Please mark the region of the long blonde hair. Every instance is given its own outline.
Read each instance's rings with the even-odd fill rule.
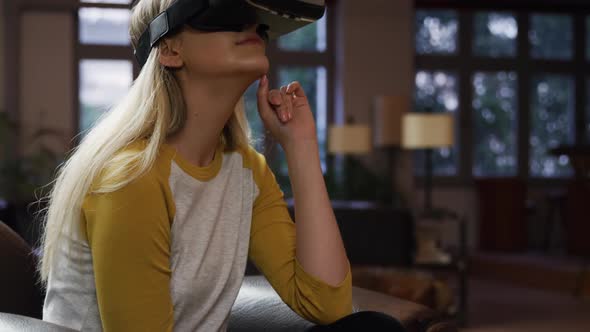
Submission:
[[[43,217],[43,227],[40,245],[43,252],[38,267],[41,284],[46,285],[50,271],[54,264],[59,247],[80,237],[81,207],[86,195],[90,193],[106,193],[115,191],[125,186],[149,170],[154,164],[159,148],[166,138],[181,129],[185,123],[186,111],[180,87],[171,71],[160,65],[158,59],[159,49],[155,47],[127,95],[114,107],[97,121],[77,147],[73,149],[68,159],[58,168],[53,186],[45,199],[49,203]],[[220,137],[227,152],[251,144],[250,128],[245,115],[243,96],[236,106],[234,112],[224,127]],[[132,10],[130,32],[132,42],[135,46],[139,38],[150,22],[171,4],[174,0],[140,0]],[[139,151],[130,149],[122,153],[125,147],[141,138],[146,140],[145,149]],[[97,185],[93,184],[98,176],[101,180]]]

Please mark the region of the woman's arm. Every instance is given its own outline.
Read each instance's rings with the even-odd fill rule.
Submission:
[[[306,95],[299,82],[292,82],[287,86],[283,86],[278,90],[269,90],[269,83],[265,74],[260,81],[259,88],[257,92],[259,114],[265,126],[279,142],[286,154],[290,179],[294,193],[297,236],[297,258],[306,270],[331,285],[338,285],[345,277],[350,267],[327,192],[322,173],[320,163],[316,126],[312,111]]]
[[[264,156],[250,147],[245,153],[245,166],[252,170],[255,182],[259,192],[253,207],[250,237],[249,257],[256,267],[262,272],[285,303],[299,315],[311,321],[321,324],[327,324],[352,313],[352,285],[350,268],[341,281],[335,285],[327,283],[303,267],[296,254],[297,242],[300,237],[297,233],[296,226],[291,218],[282,192],[273,173],[268,166]]]
[[[299,83],[295,82],[278,90],[268,91],[268,80],[265,75],[261,80],[257,94],[258,100],[258,110],[265,126],[278,141],[286,152],[290,178],[295,195],[296,223],[291,220],[283,194],[265,160],[264,156],[250,149],[249,158],[255,180],[260,192],[254,203],[249,256],[286,303],[301,316],[321,324],[329,323],[352,313],[352,280],[350,267],[326,190],[320,166],[316,129],[312,112],[304,92]]]
[[[327,191],[321,169],[318,144],[316,140],[299,141],[287,148],[286,153],[290,179],[294,196],[297,234],[296,245],[296,254],[304,269],[311,274],[316,276],[332,286],[340,284],[348,272],[349,264]]]
[[[167,208],[161,194],[160,186],[153,176],[145,176],[112,193],[91,195],[87,196],[84,202],[83,209],[87,237],[92,253],[97,302],[104,331],[173,331],[173,308],[170,292],[170,223],[167,213]]]

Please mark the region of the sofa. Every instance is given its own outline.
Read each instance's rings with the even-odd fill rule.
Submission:
[[[13,331],[18,332],[33,331],[37,332],[62,331],[72,331],[69,329],[40,320],[43,295],[42,291],[35,282],[34,257],[28,244],[6,225],[0,221],[0,271],[0,295],[0,331]],[[228,331],[303,331],[315,325],[300,317],[285,305],[263,275],[246,275],[230,316]],[[438,332],[457,331],[455,324],[440,314],[423,306],[379,293],[353,286],[353,301],[354,311],[376,311],[388,314],[398,319],[409,331]]]

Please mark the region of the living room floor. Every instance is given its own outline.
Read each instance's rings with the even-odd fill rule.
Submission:
[[[590,299],[577,298],[572,295],[563,292],[542,290],[526,288],[502,282],[479,279],[470,279],[470,289],[468,327],[460,331],[469,332],[553,332],[557,331],[564,332],[590,332]]]

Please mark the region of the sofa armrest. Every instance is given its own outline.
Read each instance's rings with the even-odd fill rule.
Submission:
[[[286,331],[304,331],[313,326],[314,324],[300,317],[295,313],[283,302],[264,276],[246,276],[243,282],[238,297],[235,302],[229,318],[228,332],[255,331],[267,331],[271,332]],[[399,320],[406,328],[408,332],[456,332],[457,328],[454,324],[436,312],[423,306],[387,295],[353,286],[353,312],[364,311],[375,311],[385,313]],[[73,330],[33,318],[12,314],[0,313],[0,331],[31,332],[69,332]]]
[[[258,331],[304,331],[314,324],[300,317],[295,313],[283,302],[263,275],[245,277],[237,299],[234,304],[230,318],[228,331],[233,332]],[[382,312],[396,318],[407,328],[408,332],[457,332],[456,326],[440,314],[424,306],[403,300],[387,295],[353,286],[353,311],[373,311]]]
[[[457,325],[451,320],[443,314],[416,303],[411,302],[381,293],[357,287],[353,287],[353,304],[355,307],[355,311],[376,311],[385,313],[399,320],[406,328],[410,332],[418,331],[431,332],[453,332],[458,331]]]
[[[13,314],[4,313],[0,313],[0,331],[29,332],[74,332],[74,330],[34,318]]]

